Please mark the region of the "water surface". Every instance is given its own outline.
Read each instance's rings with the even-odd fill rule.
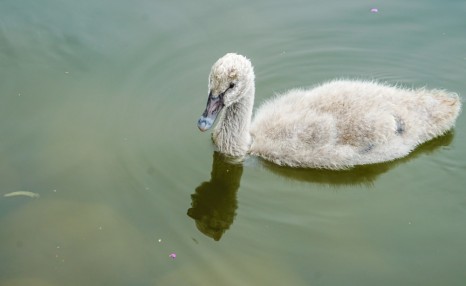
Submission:
[[[466,88],[466,1],[341,1],[175,1],[4,1],[0,4],[0,285],[463,285],[466,281],[466,193],[463,189],[466,184],[466,118],[460,114],[455,130],[418,148],[413,154],[401,160],[338,172],[283,168],[251,157],[238,166],[215,153],[208,134],[198,132],[196,124],[207,100],[207,78],[211,65],[226,52],[239,52],[251,58],[256,72],[256,107],[274,94],[296,87],[305,87],[336,78],[373,79],[410,87],[444,88],[464,95]],[[2,197],[16,191],[34,192],[41,197]],[[168,257],[176,252],[176,260]]]

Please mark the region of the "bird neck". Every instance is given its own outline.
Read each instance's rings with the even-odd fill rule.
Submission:
[[[217,146],[220,152],[227,154],[234,157],[241,157],[247,154],[251,141],[251,137],[249,131],[251,122],[254,99],[255,87],[253,82],[251,86],[246,89],[240,99],[236,102],[225,108],[225,109],[220,119],[221,119],[214,132],[213,137],[214,142]]]

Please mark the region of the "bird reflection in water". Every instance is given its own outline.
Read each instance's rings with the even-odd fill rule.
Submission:
[[[204,182],[195,189],[195,193],[191,195],[192,202],[191,207],[187,212],[188,216],[194,219],[197,227],[201,232],[217,241],[220,240],[225,231],[229,229],[234,220],[236,214],[237,204],[236,194],[239,188],[243,169],[242,163],[234,163],[226,156],[218,152],[214,152],[212,169],[210,181]]]
[[[203,233],[217,241],[220,240],[225,231],[230,228],[234,220],[237,207],[237,203],[236,194],[239,188],[243,169],[242,164],[233,162],[228,157],[216,151],[213,156],[213,162],[210,182],[204,182],[196,188],[195,193],[191,195],[192,202],[191,207],[188,211],[188,215],[195,220],[197,228]],[[442,147],[450,145],[454,136],[454,132],[449,132],[443,136],[423,144],[406,157],[394,161],[377,164],[359,166],[349,170],[336,171],[317,169],[305,169],[282,167],[269,162],[263,161],[261,165],[273,173],[285,178],[297,181],[305,181],[311,183],[328,185],[337,188],[344,188],[348,186],[366,186],[371,187],[380,175],[385,173],[392,169],[396,166],[407,162],[424,154],[428,154],[434,152]]]

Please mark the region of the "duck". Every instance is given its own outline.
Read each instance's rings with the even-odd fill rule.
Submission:
[[[218,151],[230,157],[243,159],[247,156],[257,156],[281,166],[337,170],[349,169],[355,166],[380,163],[397,159],[406,156],[419,145],[442,135],[452,129],[461,110],[461,101],[458,94],[441,89],[413,88],[406,88],[370,80],[335,79],[310,88],[296,88],[270,98],[258,108],[253,116],[253,109],[255,93],[255,73],[250,60],[244,56],[234,53],[228,53],[215,62],[211,69],[208,82],[208,98],[205,110],[197,123],[198,128],[203,132],[210,129],[216,121],[212,134],[212,139]]]

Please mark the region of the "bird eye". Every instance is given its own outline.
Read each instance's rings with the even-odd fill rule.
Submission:
[[[229,88],[234,88],[235,87],[235,83],[230,83]]]

